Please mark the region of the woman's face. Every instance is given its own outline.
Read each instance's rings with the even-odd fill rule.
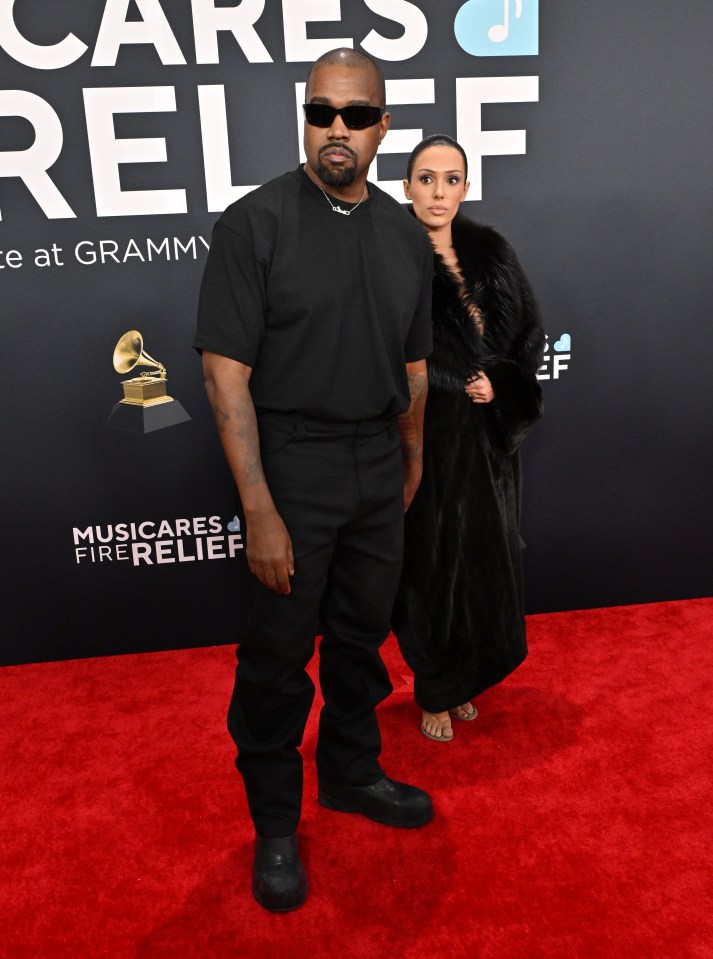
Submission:
[[[446,145],[436,145],[425,148],[416,158],[411,175],[411,182],[404,180],[405,196],[412,201],[415,214],[419,221],[431,230],[449,225],[454,217],[460,204],[466,197],[469,185],[465,175],[465,164],[459,151],[454,147]]]

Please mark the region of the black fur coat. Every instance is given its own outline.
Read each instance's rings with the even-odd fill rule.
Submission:
[[[429,390],[424,423],[424,470],[422,482],[406,517],[404,570],[394,610],[393,626],[408,665],[415,671],[415,698],[422,709],[435,712],[459,706],[503,679],[521,663],[527,654],[523,607],[519,527],[521,496],[519,446],[528,428],[542,416],[542,393],[535,374],[542,361],[544,336],[535,299],[513,249],[495,230],[471,222],[459,214],[452,223],[453,243],[466,285],[463,290],[440,256],[435,254],[433,293],[434,350],[429,362]],[[479,369],[488,373],[496,396],[490,404],[474,404],[464,391],[465,380]],[[482,318],[481,334],[464,297]]]

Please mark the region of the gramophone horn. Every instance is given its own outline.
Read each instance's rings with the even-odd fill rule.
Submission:
[[[164,366],[144,351],[143,346],[143,339],[141,333],[136,330],[130,330],[121,337],[115,348],[113,356],[113,364],[116,371],[121,374],[127,373],[137,365],[153,367],[164,371]]]

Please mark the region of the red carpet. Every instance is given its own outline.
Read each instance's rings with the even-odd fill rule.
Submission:
[[[481,715],[474,723],[455,723],[456,738],[450,745],[432,744],[417,732],[418,713],[393,639],[384,650],[397,689],[381,710],[386,771],[432,791],[437,819],[422,831],[398,831],[317,807],[313,769],[315,712],[305,735],[306,785],[302,836],[312,893],[303,910],[283,916],[267,915],[250,898],[251,830],[223,719],[232,682],[233,649],[222,647],[0,669],[2,801],[0,824],[0,956],[33,958],[195,957],[395,959],[709,959],[713,954],[711,913],[711,748],[713,599],[531,617],[529,623],[531,657],[513,677],[477,700]]]

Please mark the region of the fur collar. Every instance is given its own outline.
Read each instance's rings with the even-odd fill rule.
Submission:
[[[461,392],[466,379],[479,368],[486,371],[505,359],[520,362],[535,370],[541,361],[539,357],[541,333],[536,303],[515,253],[505,239],[493,228],[473,222],[459,213],[452,222],[453,244],[464,279],[462,287],[440,255],[434,252],[433,315],[434,350],[429,365],[429,378],[434,387]],[[481,335],[464,299],[480,313],[484,329]],[[530,330],[538,331],[531,349],[528,345]]]

